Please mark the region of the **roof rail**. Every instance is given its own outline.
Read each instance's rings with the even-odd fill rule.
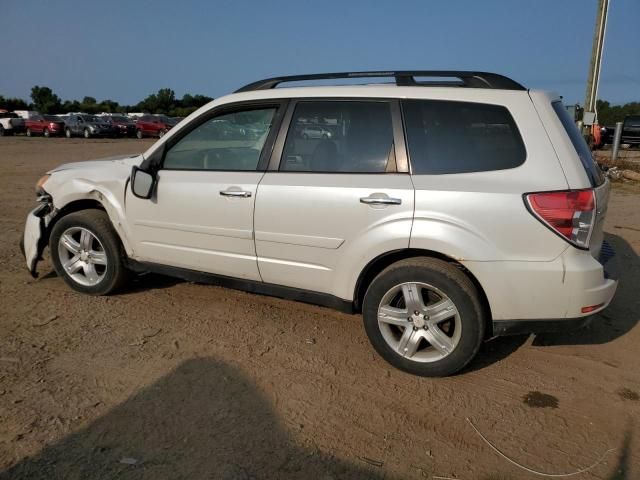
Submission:
[[[493,73],[469,71],[365,71],[361,72],[348,72],[313,74],[276,77],[260,80],[246,85],[239,89],[235,93],[259,90],[273,89],[281,83],[301,81],[336,79],[363,78],[394,78],[397,86],[458,86],[472,88],[501,89],[512,90],[526,90],[526,88],[517,82],[505,76]],[[452,78],[452,81],[418,81],[415,77]]]

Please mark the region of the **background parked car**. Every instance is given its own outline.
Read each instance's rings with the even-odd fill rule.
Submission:
[[[136,136],[140,139],[147,136],[162,137],[177,123],[167,116],[157,115],[159,116],[151,115],[144,115],[137,120],[136,127]]]
[[[314,139],[328,139],[333,136],[331,131],[323,127],[317,126],[306,126],[300,130],[300,136],[305,139],[309,138]]]
[[[98,137],[102,137],[117,136],[117,129],[108,123],[102,118],[92,115],[80,114],[71,114],[66,122],[65,131],[65,135],[69,138],[76,136],[84,136],[85,138]]]
[[[134,137],[136,134],[136,123],[127,117],[125,116],[112,115],[100,117],[101,119],[115,128],[119,136],[128,137]]]
[[[8,135],[12,135],[18,133],[22,133],[24,130],[24,120],[15,113],[4,110],[0,110],[0,136]]]
[[[60,118],[54,115],[35,115],[24,121],[27,136],[38,135],[42,135],[46,137],[63,135],[65,131],[65,122]]]

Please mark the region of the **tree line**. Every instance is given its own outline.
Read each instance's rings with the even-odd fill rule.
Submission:
[[[148,95],[145,99],[134,105],[121,105],[117,102],[109,99],[98,102],[94,97],[86,96],[81,100],[63,100],[48,87],[35,85],[31,90],[31,104],[20,98],[6,98],[0,95],[0,108],[11,110],[34,110],[46,114],[54,114],[74,112],[84,112],[93,114],[102,112],[117,113],[141,112],[181,117],[185,117],[200,107],[214,99],[200,94],[193,95],[186,93],[181,99],[176,98],[174,90],[167,88],[163,88],[152,94]]]

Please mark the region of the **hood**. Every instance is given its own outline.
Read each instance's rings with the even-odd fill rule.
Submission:
[[[101,168],[100,169],[119,166],[125,166],[130,167],[134,165],[138,165],[142,160],[142,155],[138,154],[134,155],[122,155],[95,160],[67,163],[59,166],[47,172],[48,174],[68,170],[84,170]]]

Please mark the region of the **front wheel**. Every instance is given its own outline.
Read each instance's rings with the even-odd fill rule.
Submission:
[[[384,359],[397,368],[420,376],[445,376],[453,374],[468,364],[477,353],[483,338],[485,322],[483,310],[476,287],[463,272],[451,264],[438,259],[420,257],[400,261],[388,267],[373,280],[366,293],[363,304],[363,314],[365,330],[373,346]]]
[[[138,139],[142,139],[143,138],[143,134],[142,130],[138,129],[136,131],[136,136]]]
[[[68,128],[65,129],[65,134],[66,138],[72,138],[72,134],[70,129]]]
[[[46,137],[49,138],[50,136],[50,132],[47,127],[43,130],[43,134],[45,138]]]
[[[59,276],[73,289],[80,292],[95,295],[106,295],[120,288],[125,282],[129,274],[124,263],[125,253],[121,243],[106,213],[102,210],[90,209],[69,214],[60,219],[55,225],[51,233],[49,245],[54,268]]]
[[[32,132],[30,128],[27,128],[26,132],[26,136],[28,137],[32,137]]]
[[[163,129],[158,132],[159,138],[161,138],[165,135],[167,131]]]
[[[84,129],[83,134],[84,138],[86,138],[87,139],[91,137],[91,133],[90,133],[89,129]]]

